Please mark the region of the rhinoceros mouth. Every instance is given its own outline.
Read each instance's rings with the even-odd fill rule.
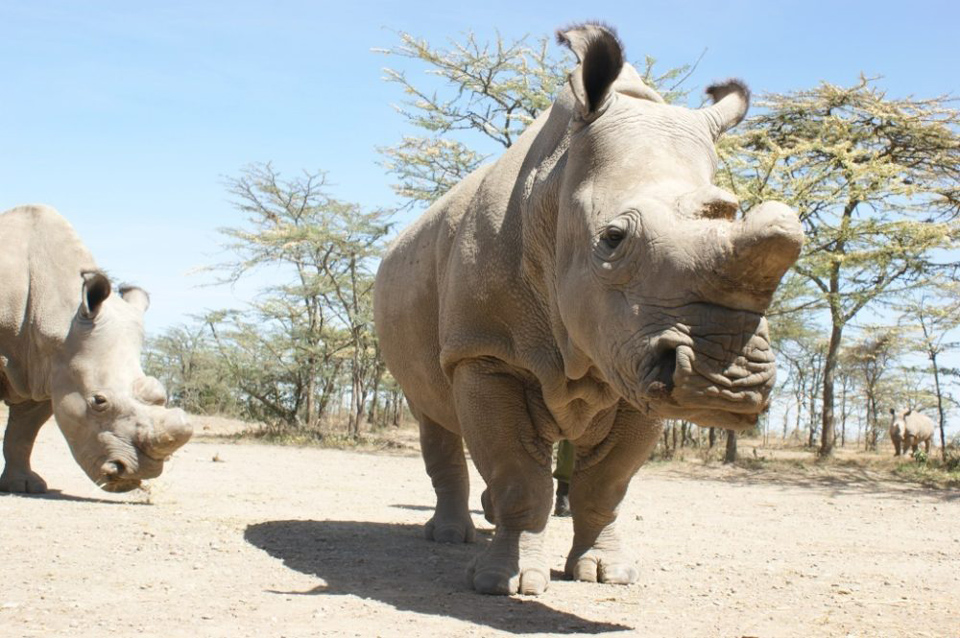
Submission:
[[[115,493],[122,493],[131,491],[141,487],[141,481],[138,479],[115,479],[98,483],[101,489],[108,492]]]
[[[744,428],[755,424],[759,414],[767,409],[775,378],[775,362],[768,340],[765,320],[758,315],[729,311],[725,326],[715,323],[697,326],[681,324],[665,331],[657,341],[652,358],[637,364],[640,400],[665,418],[680,418],[709,427]]]
[[[129,492],[142,486],[137,464],[115,456],[102,464],[96,482],[99,487],[105,491],[115,493]]]

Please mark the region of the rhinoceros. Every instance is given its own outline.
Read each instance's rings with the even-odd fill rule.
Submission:
[[[804,237],[795,211],[780,203],[766,202],[738,217],[738,199],[712,184],[717,162],[715,139],[745,116],[750,95],[742,82],[730,81],[708,88],[713,105],[695,110],[666,104],[624,60],[622,45],[611,28],[589,23],[557,34],[579,60],[560,96],[494,164],[479,168],[444,195],[394,241],[382,260],[375,282],[375,324],[386,365],[398,381],[419,424],[423,458],[436,493],[436,508],[424,531],[429,539],[444,542],[472,541],[475,533],[468,508],[468,479],[463,440],[488,488],[482,496],[485,514],[497,526],[493,540],[468,568],[468,582],[477,592],[540,594],[548,586],[550,565],[542,544],[552,502],[551,447],[557,440],[571,440],[577,451],[569,495],[575,536],[564,569],[573,579],[611,583],[633,583],[639,574],[616,530],[616,513],[630,480],[655,447],[664,417],[684,419],[706,426],[741,429],[753,426],[768,403],[776,372],[764,313],[781,278],[798,257]]]
[[[69,223],[49,206],[31,205],[14,208],[0,215],[0,384],[0,396],[10,407],[3,443],[4,466],[0,481],[0,492],[45,493],[47,483],[31,468],[30,457],[39,428],[53,415],[69,445],[72,455],[90,479],[107,491],[122,492],[139,487],[141,480],[160,476],[165,459],[187,441],[193,432],[183,410],[166,408],[166,391],[157,379],[145,375],[139,362],[143,340],[143,315],[150,301],[146,292],[134,286],[122,287],[113,295],[111,285]]]
[[[911,409],[897,411],[890,407],[892,420],[889,432],[891,440],[895,448],[895,456],[906,454],[910,449],[915,454],[918,450],[920,442],[925,444],[925,452],[929,453],[931,442],[934,432],[934,423],[929,417]]]

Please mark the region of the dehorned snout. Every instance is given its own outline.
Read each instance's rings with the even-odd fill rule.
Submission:
[[[762,314],[769,307],[774,293],[782,278],[799,257],[804,238],[801,225],[794,210],[779,202],[767,202],[750,209],[742,220],[734,222],[726,244],[721,250],[714,272],[718,279],[714,284],[720,298],[716,301],[730,307]]]
[[[157,460],[162,460],[184,445],[192,435],[192,427],[187,418],[186,414],[183,410],[177,408],[165,410],[162,416],[147,432],[141,441],[141,450],[148,456]]]

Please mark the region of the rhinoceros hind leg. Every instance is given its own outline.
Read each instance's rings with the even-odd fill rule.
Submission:
[[[424,415],[419,415],[421,449],[428,474],[432,481],[437,499],[434,515],[425,525],[425,535],[428,540],[450,543],[475,542],[475,528],[469,513],[469,478],[461,436],[447,430]]]
[[[614,444],[603,459],[585,469],[575,468],[570,487],[570,502],[574,524],[574,541],[565,566],[565,575],[576,580],[616,584],[627,584],[635,582],[639,576],[634,560],[621,541],[616,529],[616,512],[632,477],[647,458],[655,446],[662,426],[659,422],[644,417],[632,408],[621,405],[609,436],[614,438]]]
[[[0,478],[0,492],[25,493],[44,493],[48,490],[45,481],[31,469],[30,458],[35,440],[40,428],[52,416],[52,405],[49,401],[39,402],[28,401],[11,405],[3,443],[4,468]]]

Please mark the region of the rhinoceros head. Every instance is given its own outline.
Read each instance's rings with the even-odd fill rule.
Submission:
[[[112,295],[110,281],[98,271],[83,274],[82,298],[63,347],[54,364],[52,395],[54,414],[75,458],[88,476],[105,490],[119,492],[137,488],[142,479],[157,477],[162,471],[164,460],[191,437],[192,431],[183,410],[166,408],[166,391],[157,379],[145,376],[140,364],[143,335],[142,317],[149,303],[146,292],[136,287],[120,288],[120,295]]]
[[[746,113],[750,94],[737,80],[709,88],[714,104],[697,111],[665,104],[623,60],[622,47],[612,31],[593,24],[561,33],[559,38],[575,52],[580,63],[570,77],[574,116],[569,132],[569,148],[562,170],[556,238],[556,303],[570,342],[567,347],[596,367],[626,401],[664,417],[686,419],[704,426],[748,428],[766,407],[776,371],[764,313],[781,278],[798,257],[804,236],[795,212],[781,203],[767,202],[740,215],[737,198],[712,184],[717,161],[715,142],[720,133],[739,122]]]

